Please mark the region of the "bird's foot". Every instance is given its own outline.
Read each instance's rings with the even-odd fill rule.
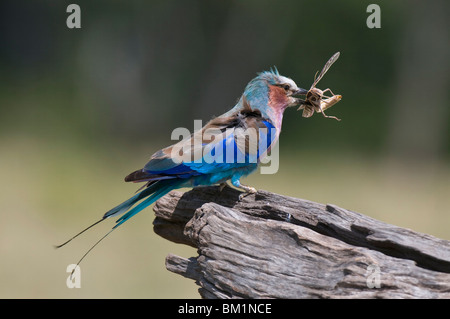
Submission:
[[[219,192],[222,192],[225,187],[229,187],[229,186],[227,182],[222,182],[224,183],[220,183],[219,188]]]
[[[244,185],[241,184],[240,186],[245,192],[239,195],[239,200],[241,200],[247,196],[251,194],[253,194],[257,193],[257,190],[253,187],[248,186]]]

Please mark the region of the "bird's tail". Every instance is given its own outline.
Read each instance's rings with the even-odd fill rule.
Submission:
[[[105,214],[103,218],[106,218],[118,215],[123,213],[132,206],[138,201],[144,198],[140,203],[131,209],[116,221],[116,225],[112,228],[114,229],[118,227],[132,217],[147,207],[152,204],[172,190],[180,187],[184,180],[161,180],[151,185],[146,189],[131,198],[138,196],[137,198],[128,203],[129,200],[119,205],[111,210]],[[147,192],[143,196],[140,194]],[[146,191],[150,189],[150,191]]]
[[[177,180],[173,179],[171,180],[161,180],[154,183],[132,197],[105,213],[101,219],[86,228],[62,244],[54,247],[59,248],[65,245],[89,229],[108,218],[124,214],[123,216],[116,220],[116,225],[105,235],[92,246],[82,257],[78,262],[77,267],[90,251],[114,230],[124,223],[129,219],[159,199],[172,190],[179,188],[183,182],[182,180]]]

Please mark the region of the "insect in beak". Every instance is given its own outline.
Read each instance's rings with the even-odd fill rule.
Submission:
[[[334,116],[329,116],[324,113],[324,111],[337,103],[342,99],[342,95],[336,95],[328,88],[323,90],[316,88],[317,84],[335,61],[339,58],[340,53],[338,51],[329,59],[318,76],[315,76],[314,81],[311,87],[307,92],[305,101],[298,100],[300,103],[298,110],[304,109],[303,110],[302,116],[308,118],[312,116],[315,112],[322,113],[323,116],[327,118],[333,118],[339,121],[341,120]],[[325,96],[324,93],[329,91],[332,95],[331,97]]]

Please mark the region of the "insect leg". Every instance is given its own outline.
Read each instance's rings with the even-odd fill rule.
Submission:
[[[333,95],[331,96],[335,96],[335,94],[331,91],[332,90],[328,88],[322,91],[322,93],[324,93],[328,91]]]
[[[334,116],[329,116],[324,113],[324,109],[322,107],[322,102],[321,105],[319,107],[321,112],[325,118],[329,118],[336,119],[338,121],[340,121],[340,119]]]

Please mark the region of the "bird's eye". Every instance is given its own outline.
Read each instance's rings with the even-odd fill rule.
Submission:
[[[290,86],[288,85],[284,85],[283,87],[287,92],[290,88]]]

